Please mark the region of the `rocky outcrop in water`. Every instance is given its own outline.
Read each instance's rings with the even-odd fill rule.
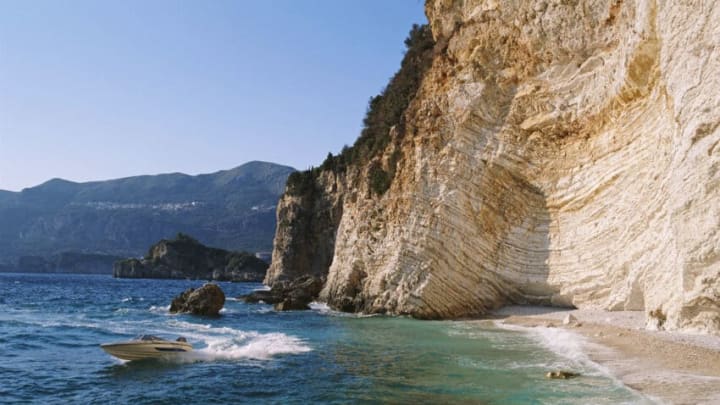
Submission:
[[[720,41],[720,2],[658,2],[653,0],[525,1],[476,0],[472,1],[428,0],[425,6],[435,43],[429,70],[417,70],[422,80],[397,123],[369,145],[364,132],[359,139],[362,160],[335,159],[311,176],[311,192],[295,193],[290,184],[278,208],[278,221],[272,265],[265,280],[267,284],[306,273],[328,276],[320,298],[336,309],[407,314],[422,318],[450,318],[479,315],[509,303],[527,303],[663,313],[663,328],[720,332]]]
[[[116,262],[113,271],[113,276],[119,278],[158,278],[181,279],[200,279],[222,281],[262,281],[265,276],[268,264],[249,253],[243,252],[232,252],[221,249],[207,247],[187,235],[179,234],[177,238],[172,240],[162,240],[151,247],[147,256],[142,259],[128,259]]]
[[[318,295],[323,287],[324,281],[323,279],[311,276],[301,276],[291,281],[281,281],[275,282],[270,290],[259,290],[240,297],[239,298],[248,303],[256,303],[263,302],[267,304],[273,304],[275,309],[280,311],[297,310],[305,310],[309,309],[309,305]]]
[[[190,313],[195,315],[214,316],[219,316],[219,311],[223,308],[225,301],[225,296],[223,291],[218,285],[208,283],[197,289],[190,288],[173,299],[169,311],[171,313]]]

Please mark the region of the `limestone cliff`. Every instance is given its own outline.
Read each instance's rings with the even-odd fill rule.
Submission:
[[[479,315],[510,302],[646,311],[650,325],[720,333],[720,23],[720,1],[674,2],[615,0],[485,1],[428,0],[426,10],[435,43],[430,64],[397,125],[388,129],[389,142],[339,171],[325,167],[312,177],[312,198],[285,193],[278,210],[278,227],[268,283],[310,272],[328,278],[320,297],[336,309],[407,314],[422,318],[448,318]],[[379,190],[373,172],[380,168],[387,180]],[[318,214],[328,221],[313,222]]]

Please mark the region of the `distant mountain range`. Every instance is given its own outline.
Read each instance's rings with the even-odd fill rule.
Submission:
[[[173,237],[180,232],[191,235],[207,245],[232,250],[244,250],[252,252],[271,250],[275,226],[275,206],[284,189],[287,177],[296,169],[271,163],[254,161],[230,170],[194,176],[178,173],[131,177],[113,180],[79,183],[57,179],[18,192],[0,191],[0,269],[5,265],[14,266],[22,256],[52,257],[65,252],[72,252],[118,256],[139,256],[145,254],[148,248],[159,239]]]

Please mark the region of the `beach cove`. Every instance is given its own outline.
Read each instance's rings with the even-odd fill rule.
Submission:
[[[169,314],[168,305],[173,296],[199,281],[114,279],[109,276],[13,274],[0,274],[0,377],[5,382],[0,391],[4,403],[112,402],[117,403],[173,403],[188,401],[292,403],[433,402],[508,404],[540,403],[557,404],[591,403],[595,404],[654,403],[651,399],[630,388],[576,351],[567,351],[567,347],[581,348],[570,332],[560,346],[544,335],[497,325],[490,321],[422,321],[404,317],[371,316],[337,313],[318,303],[309,311],[278,312],[263,304],[249,305],[233,298],[263,286],[257,283],[219,283],[229,298],[219,318]],[[107,355],[97,346],[101,343],[125,340],[144,332],[170,338],[185,336],[195,349],[192,355],[166,361],[122,362]],[[572,369],[583,376],[569,380],[548,380],[544,373],[554,369]],[[550,332],[566,332],[558,327]]]

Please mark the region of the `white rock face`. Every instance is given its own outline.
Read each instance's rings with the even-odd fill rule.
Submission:
[[[345,198],[336,237],[333,257],[322,299],[339,308],[352,301],[355,310],[411,314],[422,318],[447,318],[477,315],[511,302],[541,303],[613,310],[658,310],[667,317],[663,327],[720,333],[720,2],[599,0],[595,1],[474,1],[430,0],[425,6],[437,43],[448,47],[436,57],[419,93],[407,113],[410,135],[403,138],[401,159],[390,190],[381,198]]]

